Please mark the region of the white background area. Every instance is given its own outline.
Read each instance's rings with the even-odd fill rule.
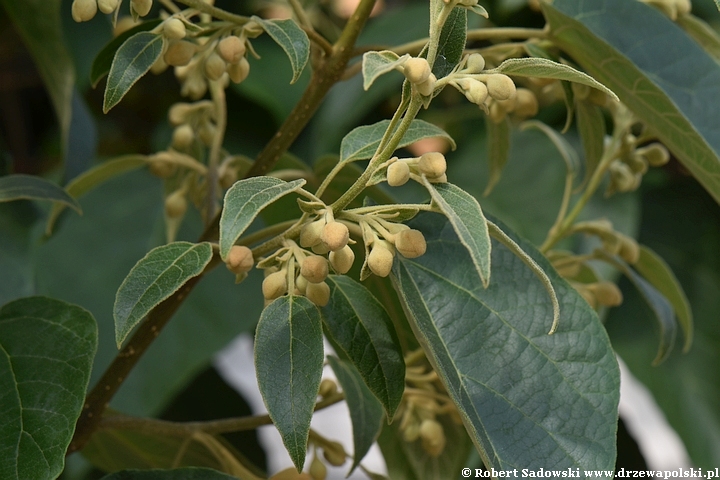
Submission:
[[[679,467],[688,468],[692,466],[684,446],[676,432],[671,428],[647,388],[634,378],[623,361],[619,359],[621,374],[621,394],[619,410],[628,430],[637,442],[650,470],[671,470]],[[253,345],[251,335],[241,335],[215,357],[215,366],[228,384],[240,392],[249,404],[255,414],[263,414],[267,412],[257,385],[253,363]],[[314,414],[311,427],[325,437],[342,443],[348,453],[353,454],[352,429],[346,404],[342,402]],[[266,452],[269,475],[294,465],[283,445],[279,434],[273,426],[260,427],[258,432],[259,440]],[[387,473],[384,461],[378,448],[376,444],[361,463],[369,470],[383,474]],[[328,467],[328,480],[338,480],[345,479],[350,465],[349,461],[344,467]],[[367,476],[358,469],[348,478],[368,480]],[[332,370],[326,367],[323,378],[334,378]],[[308,466],[312,457],[309,455],[306,462]],[[326,353],[332,350],[326,343]]]

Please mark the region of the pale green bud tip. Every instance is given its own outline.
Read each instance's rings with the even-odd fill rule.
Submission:
[[[187,210],[188,206],[187,200],[185,196],[185,192],[181,190],[177,190],[169,195],[165,200],[165,209],[166,215],[170,218],[178,218],[183,216]]]
[[[83,22],[91,20],[97,14],[98,6],[96,0],[74,0],[72,6],[72,16],[75,22]]]
[[[489,95],[496,100],[507,100],[513,97],[516,93],[516,88],[514,83],[511,78],[503,74],[492,74],[486,79],[486,83]]]
[[[172,140],[172,145],[174,149],[181,150],[186,150],[191,147],[193,142],[195,138],[194,132],[191,126],[187,124],[185,124],[176,128],[173,133]]]
[[[150,11],[152,7],[152,0],[131,0],[131,4],[132,8],[139,16],[143,17],[147,15]]]
[[[424,82],[429,78],[431,71],[429,64],[425,58],[410,58],[404,65],[404,74],[410,83],[417,84]]]
[[[252,252],[248,247],[244,246],[234,245],[230,250],[225,261],[227,267],[232,273],[239,274],[248,272],[254,267],[254,261]]]
[[[118,7],[120,3],[120,0],[97,0],[98,7],[101,12],[105,14],[110,14],[114,12]]]

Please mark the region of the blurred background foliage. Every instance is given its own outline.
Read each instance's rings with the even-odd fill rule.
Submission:
[[[595,199],[585,213],[586,218],[608,217],[621,232],[636,236],[667,260],[687,293],[695,315],[695,343],[688,355],[677,350],[660,367],[650,367],[658,343],[652,320],[631,284],[621,280],[625,303],[607,313],[607,325],[614,347],[636,376],[649,387],[670,422],[682,438],[695,465],[705,468],[720,466],[720,280],[720,207],[675,160],[648,175],[639,192]],[[88,79],[92,59],[112,37],[112,24],[103,14],[84,24],[73,23],[70,13],[71,0],[61,1],[63,39],[73,63],[76,78],[67,150],[63,148],[52,102],[28,50],[5,10],[0,6],[0,175],[19,173],[39,174],[63,184],[97,163],[126,153],[150,154],[166,148],[172,131],[165,117],[169,106],[181,100],[178,84],[171,70],[143,78],[108,116],[101,113],[104,81],[93,90]],[[111,310],[117,288],[136,261],[164,240],[161,181],[142,170],[115,178],[80,199],[84,214],[64,213],[52,238],[43,237],[46,206],[28,202],[0,203],[0,304],[31,294],[47,294],[88,308],[99,322],[100,343],[91,384],[115,356]],[[249,408],[209,366],[213,355],[240,332],[252,332],[262,307],[257,273],[239,287],[225,269],[218,269],[204,279],[136,368],[112,403],[114,409],[137,415],[159,415],[177,420],[206,419],[249,413]],[[535,244],[540,244],[557,213],[564,181],[564,164],[548,138],[536,131],[513,133],[510,159],[499,184],[487,198],[482,196],[488,177],[484,114],[450,88],[419,117],[440,125],[456,139],[459,150],[448,155],[450,180],[477,196],[483,207]],[[249,80],[228,90],[229,124],[225,147],[231,152],[254,157],[267,142],[298,99],[308,81],[308,72],[294,85],[288,85],[291,75],[286,56],[265,36],[253,44],[263,59],[252,60]],[[335,86],[291,152],[309,165],[324,154],[337,153],[342,137],[356,126],[387,118],[398,104],[402,74],[385,75],[366,93],[358,75]],[[385,1],[383,13],[370,21],[358,44],[362,45],[395,45],[426,36],[428,14],[426,1]],[[494,25],[541,27],[544,20],[522,0],[484,1]],[[644,465],[636,446],[621,427],[617,467],[636,468]],[[264,458],[252,433],[229,441],[263,468]],[[561,100],[543,109],[540,119],[561,130],[566,118]],[[720,18],[712,0],[695,1],[692,12],[717,26]],[[260,3],[235,0],[217,0],[218,7],[250,15]],[[178,238],[193,241],[202,227],[195,212],[187,217]],[[328,13],[323,33],[331,36],[340,23],[329,0],[321,6]],[[565,137],[579,147],[573,126]],[[287,8],[280,2],[265,6],[265,10]],[[411,197],[423,194],[409,188],[401,194]]]

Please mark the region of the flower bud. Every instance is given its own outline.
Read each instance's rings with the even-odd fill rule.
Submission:
[[[301,247],[308,248],[318,244],[321,240],[321,235],[325,225],[325,220],[318,220],[304,225],[301,230],[299,240]]]
[[[488,96],[488,91],[487,86],[483,83],[479,81],[472,79],[466,79],[471,81],[468,83],[468,87],[465,91],[465,95],[468,100],[473,103],[479,106],[484,104]]]
[[[488,76],[485,82],[487,86],[489,95],[496,100],[507,100],[513,97],[516,93],[516,88],[514,82],[507,75],[501,74],[493,74]]]
[[[135,11],[141,18],[147,15],[152,7],[152,0],[131,0],[131,9]]]
[[[347,226],[337,221],[331,221],[324,226],[321,233],[320,240],[332,251],[340,250],[348,244],[349,238],[349,231]]]
[[[195,54],[196,48],[194,44],[187,41],[181,40],[171,44],[168,48],[164,56],[164,60],[168,65],[177,67],[187,65],[191,60]]]
[[[507,115],[507,112],[499,102],[493,101],[489,107],[489,117],[492,122],[496,124],[500,124],[503,120],[504,121]]]
[[[670,155],[666,147],[659,143],[653,143],[644,147],[637,149],[637,153],[643,156],[652,167],[659,167],[665,165],[670,160]]]
[[[325,480],[327,476],[327,468],[323,462],[316,456],[314,456],[309,469],[309,473],[313,480]]]
[[[163,35],[169,40],[178,40],[183,39],[186,35],[186,28],[184,24],[180,19],[176,18],[169,18],[163,25]]]
[[[419,230],[411,229],[405,229],[396,234],[395,239],[395,247],[400,254],[407,258],[416,258],[422,255],[426,252],[427,245],[423,234]]]
[[[435,75],[431,73],[427,79],[423,82],[416,84],[415,85],[419,93],[424,96],[430,96],[434,91],[435,86],[437,79]]]
[[[337,384],[331,379],[326,378],[321,381],[319,388],[319,396],[324,398],[333,395],[337,392]]]
[[[632,238],[624,235],[619,235],[620,244],[619,255],[627,262],[631,264],[635,264],[639,259],[640,253],[640,249],[636,241]]]
[[[621,304],[623,299],[620,289],[612,282],[604,281],[588,285],[588,287],[594,295],[598,303],[605,306],[617,306]]]
[[[96,15],[98,7],[96,0],[74,0],[71,7],[72,11],[72,16],[75,22],[83,22],[91,20]]]
[[[421,156],[418,163],[418,168],[420,172],[429,178],[439,177],[446,173],[447,164],[444,155],[438,152],[428,152]]]
[[[417,421],[413,421],[407,425],[403,431],[403,437],[404,441],[409,442],[407,443],[413,442],[419,438],[420,434],[420,425]]]
[[[432,73],[429,64],[425,58],[416,57],[408,59],[403,66],[404,74],[410,83],[419,84],[426,81]]]
[[[431,183],[447,183],[447,176],[446,174],[442,174],[442,175],[438,177],[428,178],[427,180]]]
[[[332,266],[335,271],[340,274],[346,274],[350,269],[354,263],[355,255],[351,247],[346,246],[339,250],[330,252],[329,259]]]
[[[238,173],[236,168],[228,167],[222,171],[220,176],[219,181],[221,188],[225,189],[229,189],[238,179]]]
[[[479,73],[484,70],[485,66],[485,59],[481,54],[477,53],[473,53],[468,57],[466,65],[466,70],[470,73]]]
[[[228,64],[228,73],[231,80],[235,83],[240,83],[246,79],[249,74],[250,66],[248,60],[243,56],[237,64]]]
[[[320,242],[311,247],[311,249],[315,254],[320,255],[324,255],[329,253],[327,252],[330,252],[329,248],[324,243]]]
[[[310,255],[303,260],[301,268],[301,275],[307,279],[311,283],[320,283],[324,281],[329,272],[327,260],[323,257],[318,255]]]
[[[165,200],[165,209],[166,215],[170,218],[178,218],[183,216],[187,210],[188,206],[188,203],[183,190],[177,190],[170,194]]]
[[[189,149],[192,145],[195,138],[194,132],[191,126],[187,124],[185,124],[176,128],[173,133],[172,140],[172,147],[178,150],[185,150]]]
[[[629,166],[624,163],[617,161],[615,161],[610,164],[609,170],[611,178],[611,187],[615,189],[615,191],[624,192],[632,191],[635,187],[636,182],[635,175],[631,170]]]
[[[234,245],[231,248],[225,260],[226,266],[232,273],[239,274],[248,272],[254,267],[254,261],[252,252],[247,246]]]
[[[376,240],[373,245],[373,247],[367,259],[367,265],[374,274],[380,277],[387,277],[392,269],[394,257],[392,249],[393,247],[383,240]]]
[[[207,59],[204,64],[205,74],[208,79],[215,81],[219,79],[226,71],[227,66],[224,60],[216,53],[212,53]]]
[[[320,283],[308,283],[306,288],[305,295],[309,300],[317,306],[322,307],[326,306],[328,304],[330,297],[330,289],[326,282],[322,282]]]
[[[120,3],[120,0],[97,0],[98,7],[101,12],[105,14],[110,14],[114,12],[118,7]]]
[[[193,109],[192,105],[188,103],[177,103],[172,105],[168,113],[168,117],[171,124],[177,126],[181,125],[187,122],[189,116]]]
[[[535,95],[531,90],[524,88],[519,88],[516,90],[515,105],[513,111],[514,115],[522,119],[533,117],[538,113],[539,108],[538,101]]]
[[[281,270],[270,274],[263,280],[262,287],[263,296],[267,300],[273,300],[278,298],[287,292],[287,276],[286,272]]]
[[[390,186],[400,186],[404,184],[409,180],[410,176],[410,171],[409,167],[407,163],[402,161],[397,161],[388,166],[387,171],[387,181]]]
[[[346,454],[343,445],[338,442],[331,441],[326,443],[323,447],[323,456],[331,465],[336,466],[341,466],[345,463],[346,459]]]
[[[148,166],[151,173],[159,178],[167,178],[173,174],[176,170],[176,166],[170,161],[171,155],[167,152],[160,152],[152,157],[152,161],[150,161]]]
[[[218,44],[217,51],[221,58],[226,62],[230,64],[237,64],[244,58],[246,51],[245,43],[237,36],[232,35],[222,39]]]
[[[215,137],[217,133],[217,129],[213,123],[209,121],[207,121],[200,126],[198,133],[201,142],[207,146],[211,146]]]
[[[446,439],[442,425],[434,419],[425,419],[420,426],[420,436],[422,440],[422,447],[431,457],[438,457],[444,449],[446,443]]]
[[[308,283],[309,283],[305,277],[301,275],[298,275],[295,280],[295,285],[297,290],[303,295],[305,294]]]

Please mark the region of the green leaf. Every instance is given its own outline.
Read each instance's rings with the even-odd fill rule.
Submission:
[[[607,254],[604,254],[602,258],[622,272],[634,285],[652,311],[658,323],[660,332],[660,340],[656,356],[652,362],[653,365],[658,365],[667,359],[675,342],[677,327],[677,323],[673,311],[673,307],[665,296],[650,283],[643,278],[619,257]]]
[[[310,42],[307,35],[294,20],[290,19],[276,20],[265,20],[253,15],[252,19],[263,27],[266,33],[285,51],[290,61],[293,72],[293,77],[290,83],[294,83],[299,78],[307,63],[309,58],[310,48]]]
[[[66,450],[72,438],[76,422],[82,409],[97,344],[97,326],[91,314],[80,307],[47,297],[28,297],[9,303],[0,309],[0,393],[0,432],[0,478],[11,480],[40,479],[56,479],[63,470]]]
[[[691,14],[677,16],[676,23],[699,44],[704,48],[707,53],[716,59],[720,59],[720,37],[716,31],[707,23],[701,19]]]
[[[72,180],[66,185],[65,190],[74,200],[78,198],[99,185],[116,176],[137,168],[146,164],[145,156],[137,155],[127,155],[111,160],[102,163],[88,170]],[[54,204],[49,214],[45,231],[46,235],[51,235],[55,222],[65,207],[59,204]]]
[[[399,343],[390,318],[383,306],[364,286],[347,276],[341,275],[330,275],[327,280],[331,290],[330,302],[321,310],[324,323],[337,348],[352,362],[369,388],[385,408],[388,418],[392,419],[401,401],[405,385],[405,365]]]
[[[547,325],[553,314],[544,286],[520,259],[500,244],[494,244],[492,250],[492,282],[485,290],[465,247],[461,244],[448,221],[438,214],[422,213],[409,224],[423,232],[428,242],[427,254],[414,260],[400,258],[394,264],[393,279],[427,355],[457,407],[486,467],[498,469],[529,468],[607,470],[606,478],[613,478],[619,393],[619,371],[609,341],[600,320],[576,291],[557,275],[544,257],[527,242],[513,238],[549,275],[562,303],[560,329],[553,335],[547,335]]]
[[[459,7],[455,7],[449,15],[444,25],[439,38],[437,55],[433,68],[433,72],[439,80],[449,74],[461,60],[464,50],[466,42],[467,22],[467,9]]]
[[[208,243],[195,244],[188,242],[175,242],[170,244],[161,246],[152,250],[132,268],[117,292],[113,313],[115,322],[115,335],[118,348],[136,325],[156,306],[174,293],[191,278],[200,275],[212,258],[212,246]]]
[[[272,302],[263,312],[258,323],[255,338],[255,354],[256,372],[259,388],[270,417],[281,435],[284,444],[298,471],[302,471],[305,460],[310,424],[321,380],[324,354],[320,311],[307,298],[298,296],[284,296]]]
[[[13,24],[22,37],[33,57],[37,68],[49,93],[60,127],[62,141],[63,145],[67,142],[69,133],[72,114],[71,110],[74,84],[75,80],[73,61],[65,46],[61,18],[61,0],[28,0],[24,1],[8,0],[0,0],[0,3],[11,18]]]
[[[565,163],[568,173],[574,174],[578,171],[580,163],[576,150],[564,137],[553,128],[542,122],[534,120],[524,122],[521,126],[521,130],[532,129],[536,129],[540,131],[548,137],[557,149]]]
[[[122,100],[129,90],[141,77],[145,75],[160,56],[163,50],[164,36],[147,32],[138,32],[122,44],[115,54],[109,74],[104,97],[103,112],[106,113]]]
[[[363,89],[367,91],[378,77],[396,69],[398,67],[403,65],[411,57],[407,53],[401,57],[391,51],[371,51],[364,53],[362,61]]]
[[[468,6],[468,10],[469,10],[477,15],[481,16],[485,18],[489,18],[489,14],[485,8],[478,4],[476,4],[469,7]]]
[[[606,128],[605,119],[601,108],[596,105],[583,101],[578,101],[575,105],[575,110],[578,132],[581,138],[584,154],[584,160],[585,170],[583,184],[588,181],[599,164],[604,151],[604,140],[606,133]]]
[[[489,195],[499,181],[503,170],[508,160],[510,148],[510,125],[507,119],[499,123],[492,121],[488,115],[485,122],[488,141],[488,150],[489,178],[483,196]]]
[[[93,61],[90,73],[90,80],[93,88],[97,86],[101,79],[110,72],[115,55],[118,50],[125,42],[128,39],[137,33],[143,32],[151,30],[160,24],[162,20],[159,19],[146,22],[135,26],[119,35],[109,42],[97,55]]]
[[[720,84],[720,66],[679,27],[655,9],[640,2],[626,2],[622,0],[606,0],[589,3],[561,0],[551,5],[543,4],[543,10],[549,23],[553,42],[567,52],[591,75],[616,93],[623,103],[649,127],[718,202],[720,199],[720,135],[715,128],[716,113],[720,108],[720,96],[717,89]]]
[[[567,65],[552,61],[548,59],[535,57],[531,58],[511,58],[504,61],[496,68],[484,72],[489,74],[498,73],[517,76],[543,78],[563,80],[586,85],[604,92],[612,98],[617,100],[617,97],[613,91],[590,76]]]
[[[672,306],[679,323],[683,331],[685,339],[683,351],[688,352],[693,340],[693,321],[692,312],[686,295],[677,279],[666,262],[647,246],[640,246],[640,255],[638,260],[634,265],[635,269],[654,287],[669,301]]]
[[[370,125],[361,126],[354,129],[343,138],[340,149],[340,162],[350,162],[372,158],[382,138],[390,123],[390,120],[383,120],[374,124]],[[454,140],[442,129],[432,124],[422,120],[414,119],[397,148],[404,147],[424,138],[441,137],[447,139],[454,150],[456,146]]]
[[[484,287],[487,287],[490,281],[491,267],[491,245],[487,222],[480,206],[476,199],[460,188],[449,183],[432,184],[423,176],[423,181],[431,196],[433,202],[448,219],[460,241],[466,248]]]
[[[180,479],[185,480],[237,480],[237,477],[228,475],[208,468],[201,468],[190,467],[170,470],[127,470],[116,472],[105,476],[100,480],[176,480]]]
[[[307,182],[303,179],[288,182],[272,177],[253,177],[236,182],[225,194],[224,207],[221,215],[219,241],[221,258],[225,259],[231,248],[249,226],[261,210],[278,199],[300,188]]]
[[[0,202],[6,202],[23,199],[47,200],[64,204],[71,207],[79,213],[82,213],[80,206],[74,198],[67,193],[64,189],[49,181],[36,176],[21,174],[15,174],[2,177],[0,177]]]
[[[383,407],[364,383],[359,373],[351,363],[329,356],[328,361],[336,376],[345,396],[349,411],[353,428],[354,460],[348,475],[350,475],[367,453],[379,434],[382,427],[383,413]]]

